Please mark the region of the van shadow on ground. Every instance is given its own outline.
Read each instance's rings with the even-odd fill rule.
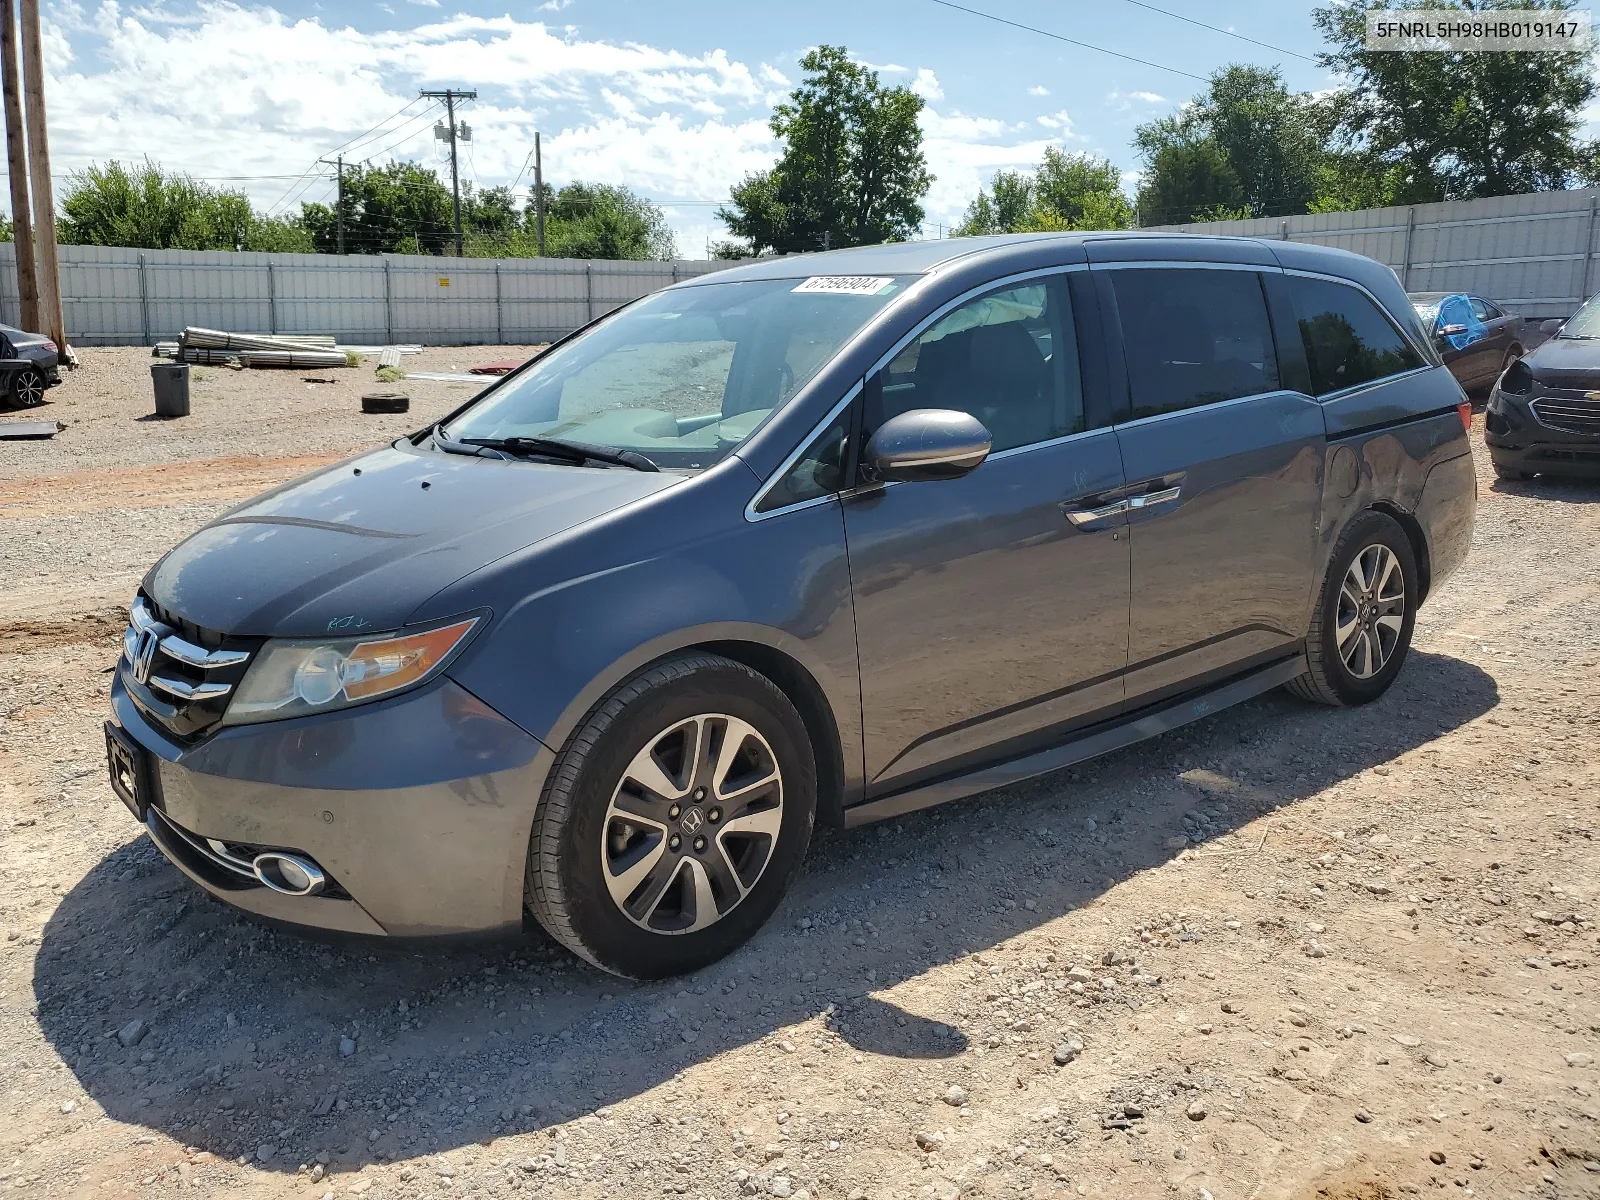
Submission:
[[[1221,810],[1216,825],[1232,828],[1412,749],[1494,707],[1496,682],[1476,667],[1448,656],[1414,653],[1396,688],[1368,708],[1332,711],[1273,694],[1080,768],[900,821],[819,839],[806,872],[769,927],[730,959],[682,980],[636,986],[589,969],[543,938],[467,950],[349,942],[336,946],[257,926],[192,887],[141,837],[106,858],[63,898],[42,936],[34,970],[38,1020],[46,1036],[105,1113],[228,1158],[270,1152],[263,1165],[290,1172],[322,1156],[340,1170],[431,1153],[556,1123],[668,1082],[690,1066],[783,1029],[799,1075],[828,1076],[831,1053],[801,1023],[818,1017],[860,1053],[933,1059],[961,1054],[969,1039],[955,1023],[902,1010],[873,993],[1019,934],[1087,903],[1120,881],[1167,860],[1187,809]],[[1229,802],[1203,794],[1178,777],[1196,767],[1241,784]],[[143,1040],[124,1048],[115,1031],[138,1018],[149,1025]],[[1121,937],[1142,913],[1107,928]],[[121,815],[108,794],[108,820]]]

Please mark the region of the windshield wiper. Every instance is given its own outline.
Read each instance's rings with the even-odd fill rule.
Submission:
[[[517,436],[502,438],[471,438],[453,439],[444,434],[442,426],[435,425],[432,438],[440,448],[452,453],[477,454],[482,450],[514,455],[543,455],[564,459],[576,465],[589,461],[609,463],[647,472],[659,472],[659,466],[643,454],[629,450],[617,450],[573,441],[533,436]]]

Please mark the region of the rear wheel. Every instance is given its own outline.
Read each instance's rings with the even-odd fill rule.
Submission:
[[[18,373],[14,378],[9,396],[12,403],[19,407],[33,407],[43,404],[46,387],[42,374],[35,367],[30,367]]]
[[[535,821],[528,863],[527,897],[532,913],[557,940],[595,965],[621,975],[653,979],[693,970],[723,957],[749,938],[772,914],[800,867],[812,830],[816,805],[816,770],[804,724],[786,696],[766,677],[736,661],[699,653],[649,667],[603,700],[572,738],[553,768]]]
[[[1286,686],[1303,699],[1333,705],[1354,705],[1370,702],[1385,692],[1398,674],[1409,649],[1419,595],[1416,560],[1410,541],[1398,524],[1384,513],[1368,512],[1351,523],[1335,546],[1307,638],[1308,671]]]

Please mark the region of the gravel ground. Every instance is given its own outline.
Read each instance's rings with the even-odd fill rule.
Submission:
[[[0,626],[0,1186],[37,1196],[424,1196],[913,1198],[1085,1196],[1371,1200],[1408,1194],[1600,1196],[1600,1008],[1596,1005],[1600,878],[1600,485],[1495,485],[1480,454],[1480,520],[1470,562],[1421,612],[1411,663],[1387,697],[1359,711],[1318,710],[1274,694],[1079,769],[883,826],[823,838],[773,925],[727,962],[673,983],[634,986],[589,970],[536,934],[517,944],[447,948],[311,940],[252,924],[188,885],[141,836],[105,785],[99,724],[127,596],[139,572],[182,533],[244,494],[427,419],[459,394],[418,389],[411,421],[366,418],[302,382],[214,373],[190,423],[138,423],[149,387],[134,352],[91,350],[52,408],[80,422],[46,447],[0,446],[0,551],[9,616]],[[491,349],[429,352],[445,367],[502,355]]]

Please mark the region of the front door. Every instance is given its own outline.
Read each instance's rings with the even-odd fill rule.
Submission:
[[[1108,269],[1125,350],[1131,410],[1116,430],[1129,483],[1132,590],[1128,702],[1131,709],[1290,653],[1303,641],[1316,554],[1324,437],[1323,412],[1310,394],[1283,388],[1261,274],[1254,269],[1121,267]]]
[[[916,408],[958,409],[978,417],[995,441],[988,461],[957,480],[891,484],[845,496],[844,513],[854,595],[861,676],[866,772],[869,796],[1006,756],[1121,706],[1129,597],[1128,542],[1119,505],[1109,502],[1125,481],[1103,397],[1084,398],[1078,328],[1064,275],[994,289],[937,317],[863,387],[863,438],[890,416]]]

